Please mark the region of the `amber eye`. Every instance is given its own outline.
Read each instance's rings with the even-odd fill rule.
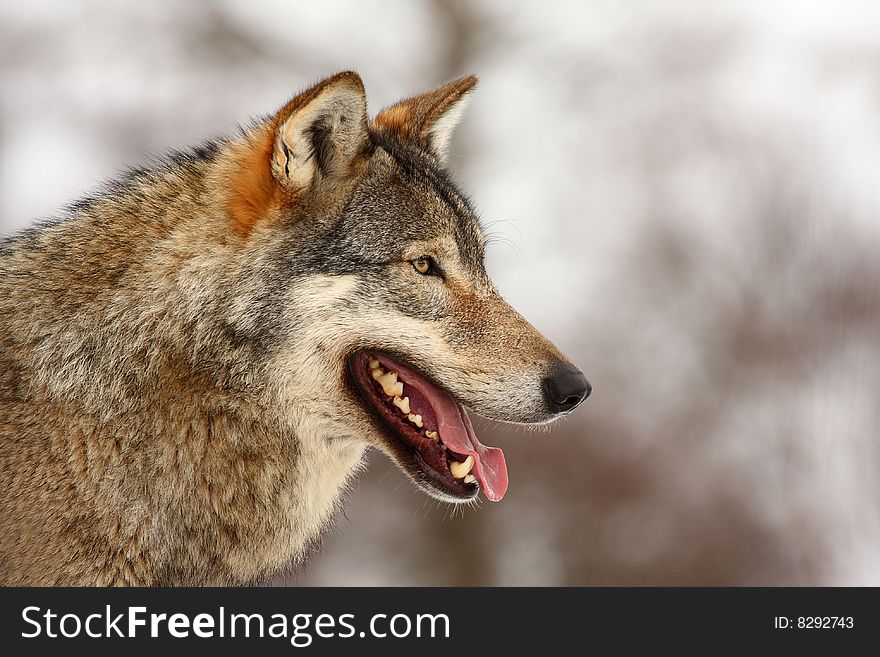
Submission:
[[[413,266],[417,272],[423,275],[427,275],[431,273],[433,268],[433,263],[432,259],[428,256],[422,256],[412,261]]]

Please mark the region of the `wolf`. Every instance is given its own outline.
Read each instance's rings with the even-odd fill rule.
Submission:
[[[300,564],[332,519],[368,448],[380,449],[427,495],[452,503],[502,498],[509,483],[503,452],[478,441],[465,409],[511,423],[545,423],[573,411],[592,391],[583,373],[502,299],[483,267],[486,238],[471,203],[453,184],[445,164],[450,138],[477,80],[471,75],[392,105],[369,120],[363,82],[355,72],[343,72],[323,80],[235,135],[168,156],[150,168],[135,170],[71,207],[64,216],[11,237],[0,245],[0,584],[12,585],[242,585]]]

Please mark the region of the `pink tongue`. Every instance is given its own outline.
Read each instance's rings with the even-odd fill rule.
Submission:
[[[435,406],[438,416],[439,433],[442,441],[448,448],[457,454],[473,456],[475,460],[474,473],[487,498],[494,502],[501,500],[506,492],[508,485],[508,476],[504,454],[500,448],[484,446],[476,437],[470,420],[462,406],[450,398],[446,397],[451,406],[449,410]],[[437,403],[432,397],[432,405]]]
[[[416,386],[428,400],[436,414],[438,432],[443,443],[454,453],[465,456],[473,456],[475,461],[473,472],[487,498],[494,502],[502,499],[508,487],[508,475],[503,451],[498,448],[485,446],[477,439],[470,420],[462,406],[444,391],[405,366],[394,362],[394,367],[402,374],[403,382],[416,382]]]

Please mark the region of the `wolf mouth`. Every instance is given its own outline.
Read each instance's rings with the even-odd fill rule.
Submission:
[[[475,498],[481,489],[490,501],[499,501],[506,492],[508,480],[504,455],[500,449],[482,445],[477,439],[470,421],[462,405],[447,392],[411,367],[383,353],[363,351],[351,357],[349,367],[357,390],[368,409],[376,416],[388,431],[389,447],[395,452],[404,468],[417,481],[423,484],[433,496],[450,501],[465,501]]]

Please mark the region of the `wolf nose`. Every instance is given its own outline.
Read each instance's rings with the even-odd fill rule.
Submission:
[[[571,364],[560,364],[555,366],[550,375],[543,380],[543,386],[545,401],[552,413],[562,413],[571,411],[584,401],[591,393],[592,387],[582,372]]]

